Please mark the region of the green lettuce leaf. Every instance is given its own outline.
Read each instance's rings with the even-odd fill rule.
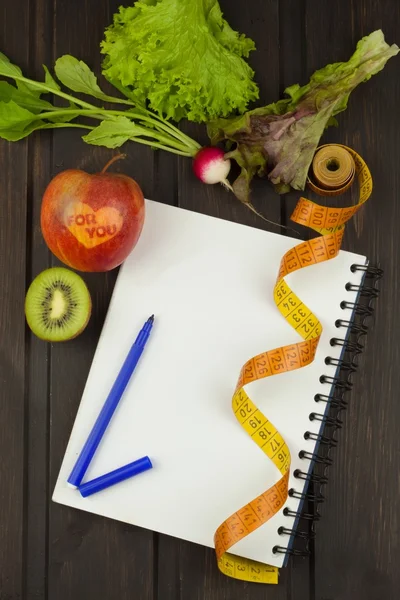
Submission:
[[[267,106],[253,110],[233,119],[219,119],[209,124],[208,133],[213,143],[228,140],[236,143],[236,148],[226,155],[236,160],[241,168],[241,173],[233,185],[234,192],[242,202],[248,203],[251,181],[255,174],[262,176],[267,172],[269,178],[276,186],[277,191],[283,193],[291,189],[304,190],[309,168],[320,139],[326,127],[336,123],[334,116],[346,109],[349,96],[355,87],[383,69],[388,59],[400,51],[397,45],[388,46],[381,30],[377,30],[359,41],[355,52],[348,62],[330,64],[313,74],[308,84],[302,87],[296,84],[284,90],[288,98]]]
[[[244,60],[254,48],[254,42],[233,30],[223,17],[217,0],[140,0],[128,8],[121,7],[114,17],[113,24],[105,31],[105,38],[101,45],[101,50],[104,55],[103,75],[117,87],[122,86],[130,90],[130,97],[143,106],[147,101],[150,107],[161,116],[178,121],[185,117],[190,120],[200,122],[231,115],[236,111],[244,112],[249,102],[258,98],[258,88],[252,80],[254,72]]]

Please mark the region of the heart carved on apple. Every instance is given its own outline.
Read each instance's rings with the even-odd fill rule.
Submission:
[[[131,178],[126,175],[106,172],[109,166],[124,155],[119,155],[110,160],[100,173],[90,174],[78,169],[69,169],[58,174],[48,185],[43,198],[41,210],[41,227],[44,238],[51,251],[65,264],[80,271],[108,271],[120,265],[136,245],[143,227],[145,212],[144,197],[139,185]]]
[[[91,208],[87,203],[73,203],[66,210],[66,220],[68,229],[77,240],[87,248],[92,248],[109,240],[119,233],[123,224],[123,219],[120,212],[116,209],[112,207],[103,207],[96,211]]]

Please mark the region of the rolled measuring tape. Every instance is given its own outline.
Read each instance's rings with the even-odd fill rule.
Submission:
[[[354,158],[346,148],[338,145],[326,145],[319,148],[315,154],[307,180],[308,186],[317,194],[323,196],[336,196],[341,194],[348,190],[354,181],[356,170]]]
[[[333,180],[327,172],[342,171],[343,161],[347,154],[348,181],[344,184],[339,182],[339,188],[331,187],[328,192],[341,193],[350,186],[352,163],[359,182],[359,199],[357,205],[346,208],[331,208],[319,205],[303,197],[299,200],[291,217],[293,221],[317,231],[321,236],[297,245],[286,253],[282,258],[273,294],[277,309],[302,340],[289,345],[269,350],[252,358],[242,367],[232,400],[232,408],[239,423],[258,447],[276,465],[278,480],[270,488],[228,517],[217,529],[214,539],[218,567],[225,575],[242,580],[268,584],[277,584],[279,572],[277,567],[239,557],[231,552],[239,541],[260,527],[281,510],[288,497],[288,484],[291,462],[290,451],[284,439],[277,429],[252,401],[244,387],[257,380],[305,367],[313,361],[323,328],[317,317],[291,289],[285,280],[286,275],[300,269],[333,259],[339,252],[344,233],[345,223],[354,215],[370,196],[372,191],[372,179],[369,169],[361,157],[353,150],[341,145],[323,146],[316,152],[316,159],[320,150],[325,150],[316,162],[319,185],[329,184],[324,177]],[[325,161],[340,157],[339,168],[329,169]],[[287,548],[275,547],[273,551],[286,553]]]

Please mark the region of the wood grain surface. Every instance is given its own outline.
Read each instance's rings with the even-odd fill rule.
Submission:
[[[400,437],[398,433],[400,376],[399,361],[400,314],[397,308],[400,264],[400,246],[397,233],[400,211],[396,196],[400,187],[400,153],[398,147],[400,82],[398,57],[391,60],[383,72],[353,92],[346,112],[339,116],[339,128],[327,131],[322,140],[348,144],[366,158],[375,180],[372,199],[347,228],[343,248],[364,254],[386,271],[354,385],[332,468],[310,557],[291,559],[288,568],[282,569],[279,586],[261,586],[225,578],[218,571],[212,550],[55,504],[51,497],[118,272],[84,275],[93,298],[94,310],[89,326],[81,336],[66,344],[47,345],[31,335],[25,324],[23,308],[26,290],[34,275],[57,262],[44,244],[39,224],[41,198],[48,181],[61,170],[73,167],[95,172],[110,158],[111,150],[84,145],[77,130],[41,132],[13,145],[0,140],[0,424],[0,600],[381,600],[397,600],[400,586],[399,508]],[[263,105],[278,99],[289,84],[306,82],[314,70],[329,63],[348,59],[359,37],[381,27],[390,43],[400,43],[400,4],[392,0],[337,0],[333,2],[314,0],[219,0],[230,25],[254,38],[258,49],[249,59],[256,72]],[[87,62],[99,74],[100,68],[99,42],[120,2],[115,0],[0,0],[0,48],[30,76],[41,77],[43,63],[50,66],[58,56],[69,52]],[[126,160],[114,168],[136,178],[148,198],[276,232],[281,230],[260,220],[220,186],[205,186],[193,178],[190,161],[129,143]],[[271,221],[287,224],[298,195],[292,193],[280,199],[266,182],[258,181],[254,187],[254,203]],[[184,129],[201,141],[206,141],[204,128],[185,124]]]

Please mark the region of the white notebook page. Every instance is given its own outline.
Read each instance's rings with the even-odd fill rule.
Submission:
[[[300,241],[294,239],[146,200],[146,219],[142,235],[136,247],[121,268],[53,496],[54,501],[213,548],[214,531],[231,514],[265,491],[280,478],[280,473],[237,422],[231,408],[231,399],[241,366],[251,357],[265,351],[302,340],[280,314],[273,301],[273,289],[282,255]],[[294,291],[317,315],[324,328],[315,361],[305,368],[252,383],[246,389],[251,398],[278,429],[289,446],[292,457],[291,474],[297,469],[308,471],[309,461],[297,457],[301,449],[313,452],[314,442],[304,440],[304,431],[319,432],[320,422],[308,420],[311,412],[323,412],[324,407],[315,403],[314,394],[329,393],[329,386],[318,381],[322,374],[334,375],[335,367],[324,365],[326,355],[339,357],[341,348],[329,346],[331,337],[344,337],[345,330],[335,328],[335,319],[348,319],[352,314],[339,308],[341,300],[356,301],[356,293],[344,290],[347,282],[361,283],[361,273],[350,273],[352,263],[366,264],[365,257],[341,251],[336,259],[292,273],[286,280]],[[144,322],[154,312],[155,324],[149,342],[85,477],[86,481],[146,455],[152,459],[154,469],[87,498],[67,487],[66,481],[131,345]],[[294,520],[280,513],[231,549],[233,553],[281,567],[285,556],[271,552],[274,545],[287,546],[290,538],[277,534],[278,526],[292,527]],[[291,475],[289,486],[302,493],[304,482]],[[290,497],[285,505],[296,512],[299,502]]]

